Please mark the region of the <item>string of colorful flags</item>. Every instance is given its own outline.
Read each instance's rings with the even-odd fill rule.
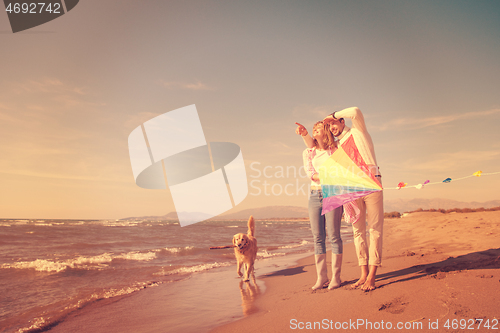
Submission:
[[[431,184],[430,180],[426,180],[425,182],[415,185],[408,185],[407,183],[401,182],[396,186],[398,187],[384,188],[385,189],[395,189],[399,190],[402,188],[412,188],[421,189],[425,186],[439,184],[448,183],[465,179],[472,177],[478,177],[488,175],[500,174],[500,172],[484,173],[481,171],[477,171],[470,175],[463,177],[454,179],[450,178],[446,178],[445,180],[437,182],[432,182]]]

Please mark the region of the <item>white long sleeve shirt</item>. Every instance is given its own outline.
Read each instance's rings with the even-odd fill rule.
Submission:
[[[374,146],[370,134],[368,133],[362,112],[356,107],[350,108],[335,112],[334,116],[338,119],[343,118],[348,118],[352,120],[352,129],[345,125],[343,132],[338,137],[340,146],[352,135],[355,143],[362,158],[369,167],[374,175],[379,175],[379,173],[375,155]]]

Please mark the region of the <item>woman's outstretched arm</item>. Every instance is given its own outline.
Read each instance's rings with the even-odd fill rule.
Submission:
[[[302,139],[303,139],[305,144],[308,148],[312,148],[314,147],[314,143],[313,139],[308,133],[307,129],[301,124],[296,122],[295,124],[298,125],[298,126],[296,130],[296,134],[301,135]]]

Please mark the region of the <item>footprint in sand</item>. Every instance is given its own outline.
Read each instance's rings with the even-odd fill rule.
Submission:
[[[404,312],[408,304],[408,302],[402,297],[398,297],[400,298],[396,298],[389,302],[383,304],[379,307],[379,311],[386,311],[393,314],[400,314]]]

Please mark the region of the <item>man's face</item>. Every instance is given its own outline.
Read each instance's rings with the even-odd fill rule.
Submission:
[[[343,131],[345,126],[345,124],[343,120],[341,121],[336,119],[332,119],[329,124],[329,128],[332,133],[334,137],[338,137]]]

